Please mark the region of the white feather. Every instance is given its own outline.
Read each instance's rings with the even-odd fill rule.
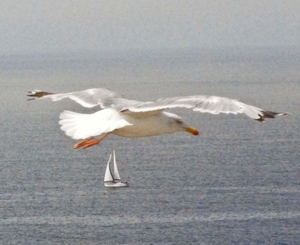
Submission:
[[[112,109],[105,109],[92,114],[85,114],[77,113],[70,111],[65,111],[60,114],[60,119],[59,124],[61,125],[61,129],[65,132],[66,135],[71,137],[74,139],[83,139],[94,136],[100,135],[103,133],[110,132],[116,129],[131,125],[127,121],[120,117],[118,112]]]

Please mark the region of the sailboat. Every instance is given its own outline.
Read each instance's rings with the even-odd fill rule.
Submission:
[[[113,149],[113,153],[110,154],[107,164],[104,179],[104,186],[107,187],[127,187],[129,186],[128,182],[121,182],[121,179],[117,166],[115,154],[115,152]],[[113,158],[113,167],[110,166],[111,160],[112,156]]]

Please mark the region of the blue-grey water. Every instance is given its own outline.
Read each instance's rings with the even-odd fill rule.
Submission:
[[[95,54],[85,54],[0,56],[1,131],[0,150],[0,244],[192,244],[300,244],[300,49],[250,49],[240,50],[139,52]],[[74,141],[63,134],[58,125],[58,115],[65,109],[81,112],[93,112],[71,101],[26,101],[26,92],[35,89],[57,92],[81,90],[92,87],[104,87],[118,92],[129,98],[140,100],[153,100],[161,97],[196,94],[211,94],[230,97],[268,110],[287,111],[290,115],[260,123],[249,119],[243,115],[213,115],[197,113],[187,109],[173,110],[201,132],[199,137],[184,133],[155,137],[132,139],[110,136],[98,146],[85,150],[73,150]],[[112,149],[116,150],[118,165],[122,178],[130,184],[130,188],[110,189],[104,188],[103,181],[106,162]]]

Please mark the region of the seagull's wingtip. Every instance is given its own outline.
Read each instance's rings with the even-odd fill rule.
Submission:
[[[277,116],[289,115],[290,113],[285,112],[281,113],[269,111],[261,111],[262,114],[261,115],[257,115],[260,117],[255,119],[255,120],[260,122],[264,122],[266,118],[275,118]]]
[[[27,96],[36,98],[40,98],[46,95],[50,95],[54,93],[51,93],[39,90],[34,90],[32,91],[28,91],[28,92]]]

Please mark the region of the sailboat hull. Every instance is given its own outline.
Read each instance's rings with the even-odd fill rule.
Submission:
[[[104,185],[105,187],[114,188],[124,187],[128,187],[130,185],[126,182],[105,182]]]

